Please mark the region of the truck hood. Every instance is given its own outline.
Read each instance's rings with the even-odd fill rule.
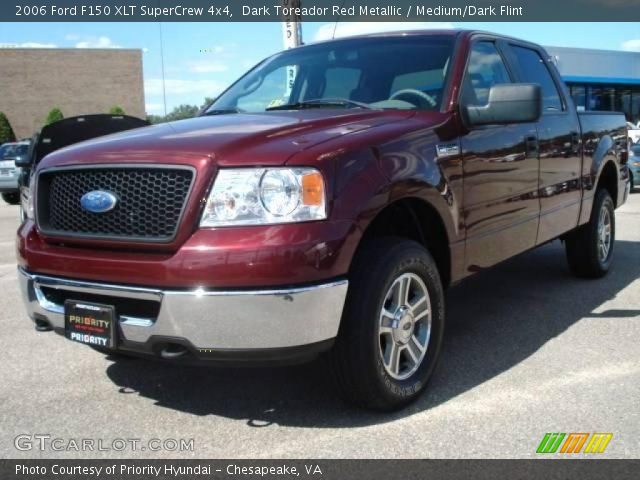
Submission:
[[[348,110],[322,109],[316,110],[269,112],[250,114],[230,114],[200,117],[141,128],[102,137],[73,145],[49,154],[41,163],[40,168],[68,165],[114,163],[188,163],[202,168],[201,162],[213,162],[219,166],[266,165],[282,165],[296,153],[332,139],[377,126],[406,119],[414,115],[415,111]]]

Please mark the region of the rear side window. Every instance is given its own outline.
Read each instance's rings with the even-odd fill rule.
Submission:
[[[548,68],[543,59],[537,51],[528,48],[511,45],[517,61],[519,75],[523,82],[528,83],[538,83],[541,87],[543,102],[543,111],[559,111],[563,110],[562,103],[555,83],[552,78]]]
[[[489,89],[495,85],[509,83],[511,82],[508,72],[502,59],[494,43],[486,41],[482,41],[474,44],[472,47],[465,75],[462,95],[464,104],[471,105],[483,106],[488,104]]]

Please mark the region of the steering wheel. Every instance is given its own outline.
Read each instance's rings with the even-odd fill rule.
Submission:
[[[426,101],[429,107],[436,107],[437,103],[434,97],[422,91],[415,89],[402,89],[392,94],[389,100],[404,100],[417,106],[418,107],[422,106],[425,101]],[[417,102],[411,100],[411,96],[415,101],[415,97],[419,97],[420,100],[416,103]],[[405,97],[404,99],[399,97]]]

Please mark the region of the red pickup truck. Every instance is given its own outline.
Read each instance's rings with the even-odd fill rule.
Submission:
[[[628,196],[625,122],[622,113],[577,113],[569,93],[543,48],[528,42],[474,31],[430,31],[363,36],[304,46],[269,57],[237,81],[196,118],[132,130],[73,145],[45,156],[31,176],[28,213],[17,234],[19,277],[29,315],[40,330],[51,329],[102,351],[143,355],[175,362],[295,362],[323,354],[335,375],[337,385],[347,399],[365,407],[387,410],[401,407],[421,394],[437,362],[445,324],[445,289],[468,276],[553,239],[564,240],[570,270],[582,277],[602,277],[612,265],[615,235],[614,211]]]

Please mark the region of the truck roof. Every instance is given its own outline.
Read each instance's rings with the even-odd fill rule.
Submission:
[[[324,43],[341,41],[353,39],[389,37],[424,36],[455,36],[464,35],[466,38],[476,34],[482,34],[498,38],[516,40],[519,42],[534,44],[533,43],[519,38],[482,30],[468,29],[426,29],[422,30],[403,30],[383,32],[378,32],[342,37],[315,42],[303,45],[302,47],[309,45],[314,45]]]

